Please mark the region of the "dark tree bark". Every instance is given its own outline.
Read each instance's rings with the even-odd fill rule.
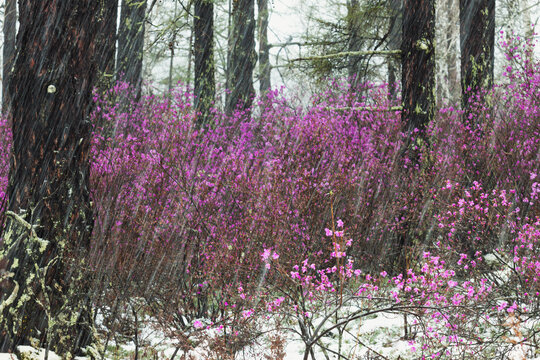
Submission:
[[[67,355],[85,346],[91,341],[92,329],[90,303],[85,277],[82,273],[82,257],[88,248],[93,224],[93,218],[89,198],[89,156],[91,128],[88,118],[92,102],[92,88],[97,77],[97,67],[95,57],[97,35],[100,30],[98,19],[100,5],[98,1],[90,0],[67,1],[61,0],[38,1],[32,0],[19,0],[20,22],[15,66],[9,84],[12,119],[13,142],[8,190],[9,201],[0,256],[6,270],[1,276],[0,297],[0,352],[13,350],[20,344],[37,344]]]
[[[120,22],[118,32],[118,49],[117,72],[119,79],[129,83],[135,88],[137,100],[140,96],[142,83],[142,70],[144,43],[145,25],[147,1],[135,0],[122,0],[121,7]]]
[[[99,35],[97,52],[99,61],[98,65],[100,78],[99,85],[101,88],[106,89],[111,85],[114,79],[115,71],[117,28],[118,4],[118,0],[101,0],[100,21],[103,27]]]
[[[402,81],[403,115],[405,120],[405,130],[411,137],[415,128],[422,133],[433,118],[435,109],[435,54],[434,50],[435,16],[435,0],[404,0],[403,18],[402,53]]]
[[[433,120],[435,109],[435,53],[434,49],[435,15],[435,0],[403,0],[402,60],[402,67],[403,129],[407,136],[403,146],[398,175],[407,178],[415,176],[415,170],[422,166],[429,166],[425,163],[421,164],[423,149],[429,145],[425,132],[429,122]],[[404,211],[398,218],[406,218],[398,234],[394,265],[394,273],[403,272],[405,275],[408,266],[409,252],[413,238],[421,238],[417,231],[417,219],[411,217]],[[397,193],[406,193],[411,190],[406,182],[401,185],[403,189]]]
[[[17,17],[16,0],[6,0],[5,5],[5,10],[3,28],[4,41],[3,48],[3,76],[2,87],[3,91],[2,96],[2,112],[7,112],[8,110],[7,106],[9,103],[9,98],[8,85],[9,79],[13,65],[15,55],[16,37],[16,25]]]
[[[268,32],[269,17],[268,0],[258,0],[258,26],[259,48],[258,61],[259,59],[259,71],[260,93],[263,94],[267,92],[271,87],[271,71],[269,55]]]
[[[214,41],[213,37],[214,27],[214,6],[212,0],[196,0],[194,4],[195,13],[194,16],[194,52],[195,74],[194,81],[195,85],[194,89],[195,95],[195,107],[200,116],[198,121],[199,125],[206,123],[210,115],[210,109],[215,96],[215,73],[214,50]]]
[[[389,50],[399,50],[401,46],[402,16],[401,0],[389,0],[389,7],[391,12],[391,16],[388,40],[388,46]],[[388,68],[389,100],[395,100],[397,97],[396,87],[395,87],[399,72],[399,60],[393,57],[388,57]]]
[[[226,112],[231,113],[238,107],[243,110],[249,109],[252,104],[252,98],[255,92],[253,85],[253,71],[256,63],[255,38],[254,0],[235,0],[233,3],[232,18],[231,45],[229,59],[230,59],[228,71],[230,91],[227,95],[226,104]]]
[[[460,36],[461,58],[462,105],[463,109],[467,109],[470,96],[480,89],[487,89],[491,87],[493,82],[494,56],[495,11],[495,0],[460,0]]]

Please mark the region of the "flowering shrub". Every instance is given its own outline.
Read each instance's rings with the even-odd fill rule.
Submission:
[[[278,91],[270,92],[251,109],[252,118],[240,111],[228,116],[216,109],[206,129],[198,128],[190,91],[178,88],[163,96],[149,95],[134,103],[129,86],[120,83],[103,95],[95,95],[96,106],[91,118],[95,125],[92,147],[91,190],[96,217],[89,265],[106,308],[136,297],[145,298],[166,332],[185,344],[190,336],[211,327],[221,329],[222,344],[240,344],[258,331],[254,319],[281,312],[295,318],[299,324],[314,326],[313,318],[329,306],[342,316],[338,327],[346,327],[353,319],[377,311],[406,312],[423,326],[422,339],[415,350],[434,355],[443,348],[449,358],[459,349],[488,348],[474,334],[474,327],[494,325],[505,337],[504,314],[538,316],[538,241],[540,124],[539,120],[540,66],[530,60],[521,67],[520,47],[507,42],[507,83],[477,97],[463,120],[463,111],[453,107],[441,109],[427,130],[426,141],[405,142],[400,111],[393,111],[385,86],[367,85],[361,96],[338,82],[330,83],[327,91],[314,97],[307,108],[295,104]],[[6,195],[10,133],[5,120],[0,121],[0,200]],[[407,143],[414,147],[418,158],[411,159],[403,147]],[[320,332],[305,346],[314,347]]]

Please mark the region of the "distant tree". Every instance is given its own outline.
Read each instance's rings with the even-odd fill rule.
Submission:
[[[360,38],[360,28],[362,25],[360,13],[360,7],[359,0],[347,0],[347,29],[349,37],[348,40],[348,52],[356,52],[362,49],[362,42]],[[358,72],[360,56],[356,56],[348,56],[348,63],[347,67],[349,80],[352,82],[352,87],[355,89],[359,82],[359,78],[360,74]]]
[[[302,57],[293,61],[312,78],[322,79],[324,84],[328,78],[347,77],[354,80],[352,87],[361,90],[357,85],[372,81],[386,81],[386,71],[381,69],[386,66],[393,56],[397,56],[399,52],[399,37],[402,29],[391,24],[399,24],[399,18],[396,19],[396,12],[392,8],[391,0],[347,0],[346,2],[331,1],[329,6],[336,10],[332,12],[338,15],[334,18],[310,16],[309,20],[313,23],[308,29],[303,43],[294,43],[296,45],[307,48]],[[392,43],[391,34],[397,35],[397,41]],[[400,0],[395,0],[398,8]],[[319,10],[314,10],[314,14],[319,14]],[[302,59],[302,63],[296,62]],[[379,61],[382,57],[383,62]]]
[[[195,97],[195,108],[201,115],[199,123],[206,122],[210,114],[210,109],[215,96],[215,73],[214,50],[214,5],[212,0],[195,0],[194,7],[195,8],[193,29],[194,33],[194,51],[195,73],[194,79],[195,85],[194,89]]]
[[[389,50],[399,50],[401,46],[402,22],[402,9],[401,0],[389,0],[390,16],[388,43]],[[389,94],[390,99],[395,99],[397,94],[394,86],[397,80],[399,72],[399,60],[391,56],[388,60],[388,74]]]
[[[16,0],[6,0],[4,14],[3,33],[4,37],[3,50],[3,77],[2,86],[3,90],[2,97],[2,111],[7,112],[7,104],[9,104],[8,82],[12,69],[15,55],[16,35],[17,8],[17,4]]]
[[[401,48],[402,52],[402,81],[403,115],[405,120],[405,130],[410,135],[414,134],[414,129],[419,129],[421,134],[433,118],[435,110],[435,58],[434,45],[435,23],[435,0],[404,0],[403,17],[402,42]]]
[[[89,295],[81,269],[84,263],[81,258],[88,249],[93,226],[93,218],[89,195],[89,157],[91,134],[91,125],[88,118],[92,102],[92,91],[97,75],[95,56],[96,40],[101,29],[97,20],[100,9],[100,1],[88,0],[67,1],[61,0],[38,1],[30,0],[19,0],[20,22],[14,70],[9,81],[13,139],[8,190],[9,202],[4,226],[2,248],[0,256],[5,271],[1,274],[0,301],[0,352],[13,351],[20,344],[31,344],[49,348],[68,357],[91,342],[92,326]]]
[[[123,81],[129,82],[136,90],[138,98],[140,96],[142,81],[142,71],[146,14],[147,0],[122,0],[121,6],[120,21],[118,32],[118,49],[117,72]]]
[[[446,28],[446,63],[447,71],[448,93],[448,98],[452,103],[458,100],[460,91],[457,58],[458,54],[457,41],[457,17],[458,13],[457,8],[458,0],[446,0],[446,13],[448,16],[448,20]]]
[[[462,105],[465,110],[468,106],[470,97],[476,90],[490,88],[493,82],[494,56],[495,9],[495,0],[460,0],[460,30],[461,64],[462,98]]]
[[[259,52],[258,56],[259,64],[259,84],[260,93],[263,94],[271,87],[271,70],[269,56],[268,30],[269,18],[268,0],[258,0],[258,32]]]
[[[253,85],[253,71],[256,63],[255,40],[254,0],[236,0],[233,2],[232,17],[232,24],[229,53],[228,78],[229,92],[226,97],[226,109],[228,113],[233,112],[239,105],[243,109],[251,108],[252,98],[255,93]]]

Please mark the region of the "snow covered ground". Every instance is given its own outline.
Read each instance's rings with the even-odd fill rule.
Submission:
[[[346,359],[417,359],[422,357],[415,347],[414,341],[404,341],[404,314],[380,313],[367,318],[363,318],[350,323],[343,334],[341,345],[341,352]],[[172,359],[173,355],[176,360],[180,359],[184,353],[176,348],[174,344],[161,332],[148,325],[141,329],[138,339],[139,343],[139,359]],[[303,360],[305,347],[304,343],[297,337],[292,336],[290,332],[282,330],[279,335],[284,341],[282,352],[283,356],[265,358],[263,354],[268,354],[271,346],[270,340],[260,341],[257,345],[248,347],[237,353],[235,359],[242,360],[276,359],[291,360]],[[106,360],[133,359],[136,347],[132,342],[121,344],[109,344]],[[318,345],[315,349],[315,360],[339,359],[331,350],[338,351],[339,347],[339,337],[335,334],[323,338],[322,342],[329,350],[324,352]],[[19,347],[20,352],[25,355],[18,358],[12,354],[0,354],[0,360],[44,360],[44,349],[37,350],[27,347]],[[530,357],[537,350],[519,344],[503,357],[509,360],[540,360],[540,357]],[[203,342],[193,350],[186,353],[193,360],[205,360],[209,358],[209,346]],[[516,332],[515,336],[506,338],[502,341],[507,344],[513,341],[518,343],[524,338]],[[48,359],[53,360],[62,358],[49,351]],[[517,326],[513,319],[509,316],[508,327]],[[410,334],[420,336],[413,327]],[[266,327],[270,329],[272,325],[268,323]],[[86,358],[75,358],[81,360]]]

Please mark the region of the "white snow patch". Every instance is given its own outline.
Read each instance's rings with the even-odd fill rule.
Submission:
[[[16,360],[18,359],[16,355],[14,354],[4,353],[0,353],[0,360]]]
[[[42,349],[36,349],[30,346],[26,346],[22,345],[17,347],[17,351],[22,355],[24,355],[25,359],[32,360],[41,360],[45,359],[45,356],[46,350],[41,348]],[[61,360],[61,357],[51,351],[49,351],[48,355],[48,359],[51,360]]]

